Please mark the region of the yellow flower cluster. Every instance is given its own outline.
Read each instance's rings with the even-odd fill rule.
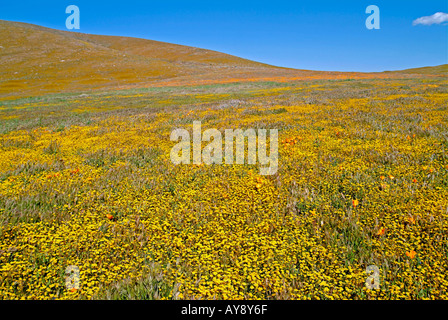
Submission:
[[[156,297],[166,299],[448,299],[448,204],[447,83],[446,79],[429,79],[330,81],[218,85],[94,94],[81,100],[77,97],[49,97],[42,101],[0,101],[0,299],[93,299],[109,297],[131,280],[147,284],[148,274],[161,271],[146,290],[158,290]],[[256,165],[172,165],[169,152],[175,143],[169,140],[171,131],[177,128],[191,129],[193,120],[201,120],[204,128],[270,128],[279,129],[279,170],[274,176],[260,176]],[[72,265],[79,267],[80,288],[67,290],[65,269]],[[366,288],[366,268],[371,265],[379,267],[379,290]]]

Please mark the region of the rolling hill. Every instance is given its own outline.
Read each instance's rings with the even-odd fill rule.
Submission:
[[[52,29],[30,24],[0,20],[0,99],[13,99],[18,97],[42,95],[51,93],[88,91],[98,89],[119,89],[137,87],[199,84],[267,80],[285,81],[299,79],[332,78],[354,78],[391,77],[391,74],[383,74],[328,72],[290,69],[273,66],[214,51],[156,41],[125,37],[93,35]]]
[[[448,73],[448,64],[443,64],[445,65],[433,66],[425,67],[408,69],[404,70],[396,71],[395,72],[407,74],[412,74],[433,75],[447,75]]]
[[[225,78],[231,76],[258,77],[264,74],[284,74],[287,70],[258,63],[218,52],[190,47],[134,38],[91,35],[56,30],[23,23],[0,21],[0,84],[0,95],[13,95],[17,93],[33,95],[65,91],[76,91],[108,87],[139,86],[168,79],[185,78],[190,81],[201,78]]]

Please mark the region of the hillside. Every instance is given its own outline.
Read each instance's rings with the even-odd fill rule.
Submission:
[[[103,36],[66,32],[20,23],[0,22],[0,300],[180,300],[185,306],[189,300],[267,301],[282,300],[448,300],[448,144],[448,78],[441,73],[447,66],[378,73],[324,72],[279,68],[208,50],[132,38]],[[280,308],[251,309],[241,304],[234,314],[276,314]],[[183,313],[163,302],[175,318]],[[332,51],[333,62],[343,64]]]
[[[444,64],[444,65],[415,68],[408,69],[399,71],[394,71],[396,72],[408,74],[412,74],[433,75],[447,75],[448,73],[448,64]]]
[[[32,95],[66,91],[76,91],[106,87],[139,86],[162,80],[187,78],[191,81],[195,79],[225,79],[230,77],[241,77],[245,78],[289,74],[298,72],[270,66],[214,51],[141,39],[120,37],[92,35],[56,30],[23,23],[0,21],[0,72],[0,96],[13,96],[18,93]]]
[[[49,93],[80,92],[101,89],[120,89],[138,87],[200,84],[266,80],[285,81],[301,79],[334,79],[379,78],[392,77],[398,73],[375,73],[331,72],[300,70],[277,67],[210,50],[135,38],[112,36],[93,35],[52,29],[30,24],[0,20],[0,99],[12,99],[20,97],[44,95]]]

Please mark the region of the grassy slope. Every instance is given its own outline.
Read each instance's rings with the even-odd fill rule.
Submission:
[[[157,81],[184,77],[192,81],[196,78],[227,78],[231,75],[241,74],[247,77],[257,77],[261,75],[290,74],[299,72],[266,65],[225,54],[208,50],[147,40],[122,37],[100,36],[61,31],[23,23],[0,21],[0,41],[3,45],[0,49],[0,80],[1,86],[0,95],[10,96],[25,95],[39,95],[52,92],[75,91],[107,87],[138,86]]]
[[[444,64],[444,65],[415,68],[407,69],[399,71],[394,71],[394,72],[406,74],[410,74],[431,75],[447,75],[448,73],[448,64]]]
[[[359,77],[363,74],[324,73],[280,69],[208,51],[135,39],[81,35],[20,24],[0,24],[2,42],[0,50],[0,88],[9,85],[0,95],[38,94],[93,88],[111,90],[81,97],[66,93],[6,101],[0,103],[0,297],[6,299],[100,298],[129,299],[175,298],[232,299],[447,299],[447,190],[446,114],[447,78],[387,73],[403,79],[336,81],[319,78]],[[189,126],[196,119],[203,121],[203,128],[262,127],[279,128],[280,166],[277,176],[262,178],[253,166],[174,166],[168,159],[173,142],[168,139],[173,129]],[[198,86],[113,90],[117,87],[180,82],[196,83],[202,80],[229,81],[238,77],[318,77],[318,81],[252,82]],[[81,289],[74,292],[67,290],[64,271],[68,264],[81,267]],[[366,266],[377,265],[381,271],[381,290],[366,291]],[[367,76],[381,78],[386,73],[376,73]],[[166,56],[156,50],[164,45]]]
[[[124,89],[140,87],[205,84],[247,81],[285,81],[303,79],[340,79],[396,77],[398,73],[354,73],[309,71],[276,67],[209,50],[135,38],[84,34],[51,29],[35,25],[0,20],[0,100],[43,95],[51,93],[82,92],[100,89]],[[405,77],[403,73],[398,77]]]
[[[119,299],[183,298],[220,299],[446,299],[447,295],[448,177],[446,102],[448,93],[446,78],[339,81],[329,80],[226,84],[122,90],[105,93],[96,92],[85,97],[65,94],[10,101],[0,108],[0,296],[4,299],[89,299],[93,297]],[[169,161],[171,148],[177,143],[169,139],[174,128],[190,129],[193,120],[201,120],[203,130],[213,128],[277,128],[279,132],[279,170],[276,176],[260,177],[258,165],[177,166]],[[73,292],[66,289],[64,273],[67,265],[77,265],[81,271],[80,290]],[[366,268],[375,264],[380,270],[381,290],[365,290]]]

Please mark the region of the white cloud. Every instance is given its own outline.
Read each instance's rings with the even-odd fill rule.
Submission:
[[[420,24],[424,25],[441,24],[445,22],[448,22],[448,13],[438,12],[430,16],[424,16],[417,19],[413,21],[413,26]]]

